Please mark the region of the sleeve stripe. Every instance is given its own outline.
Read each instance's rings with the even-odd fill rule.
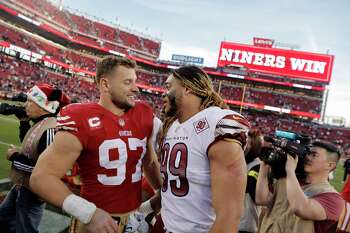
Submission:
[[[57,125],[57,126],[66,125],[76,125],[75,121],[65,122],[59,122],[58,120]]]
[[[236,126],[222,125],[218,125],[215,127],[219,128],[234,129],[243,129],[240,127]]]
[[[243,116],[239,115],[229,115],[225,116],[222,120],[224,121],[227,120],[231,120],[236,122],[249,128],[250,128],[250,124],[249,123]]]
[[[52,143],[54,138],[55,130],[54,128],[49,128],[47,132],[48,132],[47,139],[47,145],[45,146],[48,146]]]
[[[54,133],[51,128],[50,133],[51,131],[50,135],[49,144],[47,145],[50,145],[52,143],[54,135]]]
[[[49,128],[46,132],[46,148],[48,145],[49,137],[50,133],[50,129]]]
[[[249,126],[248,126],[245,124],[240,124],[242,123],[232,119],[223,119],[219,121],[218,124],[219,125],[235,126],[245,130],[249,130]]]
[[[215,140],[213,141],[223,140],[221,139],[228,140],[226,139],[232,140],[230,139],[235,140],[239,142],[243,150],[246,146],[247,139],[249,128],[250,130],[250,125],[248,121],[242,116],[238,114],[229,114],[224,117],[220,120],[217,123],[214,134]]]
[[[74,127],[75,128],[71,127],[70,127],[62,125],[63,126],[58,126],[56,127],[56,131],[62,130],[65,131],[78,131],[78,128]]]
[[[234,135],[232,136],[237,135],[241,133],[246,133],[246,130],[242,129],[238,130],[230,129],[217,128],[216,131],[216,136],[222,135],[220,136],[222,136],[227,134]]]
[[[70,119],[70,116],[62,116],[64,117],[58,116],[57,119],[57,121],[64,121]]]
[[[16,161],[14,161],[13,165],[19,170],[27,171],[28,172],[32,172],[32,171],[34,167],[26,165]]]

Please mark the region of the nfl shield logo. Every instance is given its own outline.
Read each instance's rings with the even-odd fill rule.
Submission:
[[[124,119],[119,119],[118,122],[121,127],[124,127],[125,126],[125,122]]]

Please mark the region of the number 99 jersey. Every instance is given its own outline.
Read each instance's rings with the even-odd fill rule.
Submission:
[[[211,192],[211,179],[209,159],[207,154],[211,145],[224,138],[236,139],[244,148],[246,144],[246,140],[250,125],[245,118],[234,111],[221,109],[217,107],[211,107],[201,111],[186,121],[181,123],[177,120],[170,126],[163,145],[163,153],[161,157],[161,172],[163,179],[163,185],[161,190],[162,200],[162,205],[161,214],[165,227],[169,232],[180,233],[190,232],[193,233],[208,233],[215,219],[215,214],[212,207]]]
[[[81,196],[90,201],[96,204],[96,206],[110,213],[124,213],[137,209],[141,202],[141,182],[142,170],[141,172],[142,159],[146,152],[147,139],[151,136],[153,125],[153,112],[150,106],[142,102],[136,102],[136,105],[121,116],[117,116],[103,107],[96,103],[74,104],[67,106],[61,110],[57,120],[57,131],[67,131],[76,136],[79,140],[83,149],[77,161],[80,170],[80,174],[82,182]]]

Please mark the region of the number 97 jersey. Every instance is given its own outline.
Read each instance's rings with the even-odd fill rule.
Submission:
[[[211,192],[211,179],[209,159],[207,154],[210,148],[215,142],[224,138],[234,139],[241,144],[244,149],[249,128],[249,124],[245,118],[234,111],[221,109],[217,107],[210,107],[196,114],[186,121],[181,123],[177,120],[170,126],[163,144],[163,152],[161,158],[161,172],[163,179],[163,183],[161,195],[162,205],[161,214],[165,227],[169,232],[180,233],[190,232],[193,233],[208,233],[215,219],[215,214],[212,207]]]
[[[142,170],[141,172],[142,159],[146,152],[147,139],[151,136],[153,124],[153,112],[150,106],[141,102],[137,102],[135,106],[127,111],[121,117],[116,115],[96,103],[80,104],[75,104],[67,106],[61,110],[57,120],[57,130],[62,131],[67,131],[76,136],[82,145],[83,149],[77,161],[79,167],[82,183],[81,196],[90,201],[96,204],[96,206],[110,213],[124,213],[137,209],[141,202],[141,184]]]

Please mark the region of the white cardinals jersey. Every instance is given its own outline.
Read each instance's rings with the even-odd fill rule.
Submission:
[[[237,140],[244,149],[246,142],[247,134],[249,130],[249,124],[245,118],[236,112],[229,110],[224,110],[218,107],[210,107],[196,114],[186,121],[181,123],[177,120],[170,126],[163,145],[163,153],[161,159],[161,171],[163,179],[162,194],[162,205],[161,214],[165,227],[169,232],[178,233],[208,233],[215,219],[215,214],[212,207],[210,166],[207,154],[211,145],[215,142],[224,138],[229,138]]]

